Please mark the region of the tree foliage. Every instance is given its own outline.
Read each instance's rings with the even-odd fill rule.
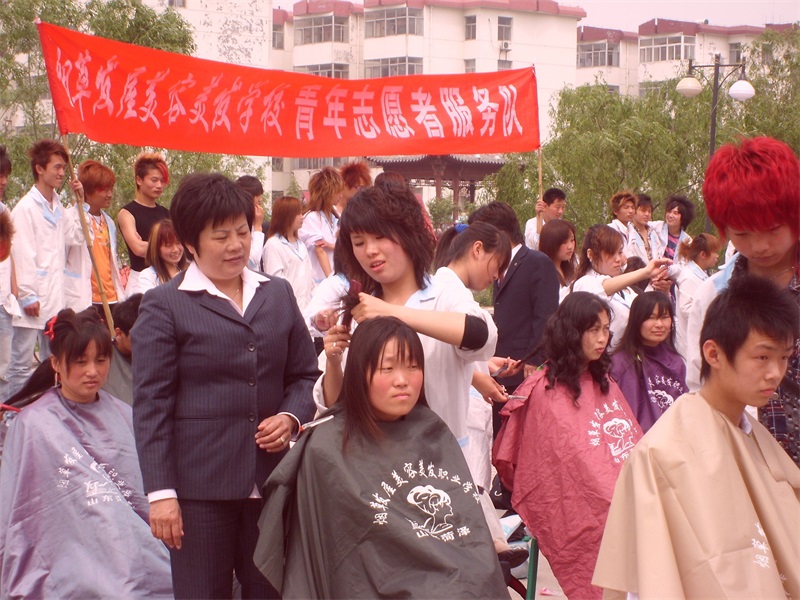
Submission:
[[[452,198],[434,198],[427,203],[428,211],[430,215],[432,224],[435,229],[444,229],[453,225],[454,205]]]
[[[675,91],[678,78],[649,86],[642,97],[631,97],[610,93],[604,82],[561,90],[552,110],[553,137],[543,148],[543,188],[560,187],[568,193],[568,205],[565,217],[575,223],[581,232],[594,223],[606,223],[612,219],[607,201],[617,191],[627,189],[650,194],[663,211],[663,199],[671,193],[683,193],[696,203],[698,214],[689,231],[696,232],[703,230],[705,214],[701,194],[702,182],[709,155],[711,112],[711,69],[706,69],[703,92],[695,98],[683,98]],[[800,102],[800,30],[783,32],[769,31],[757,39],[749,49],[748,73],[756,90],[756,96],[743,104],[728,97],[727,89],[738,77],[738,70],[723,69],[717,109],[716,147],[743,136],[768,135],[784,140],[798,152],[800,148],[800,119],[796,116]],[[536,199],[539,195],[537,157],[535,153],[507,155],[508,162],[499,173],[485,182],[495,198],[512,204],[522,222],[533,216]],[[657,207],[654,218],[664,218]]]
[[[142,4],[141,0],[90,0],[85,3],[75,0],[8,0],[0,5],[0,126],[3,132],[3,141],[9,148],[14,168],[6,195],[10,206],[33,184],[27,151],[36,140],[44,138],[60,139],[52,104],[48,101],[49,90],[34,18],[39,17],[48,23],[115,40],[188,55],[196,50],[191,28],[172,8],[160,13]],[[117,174],[117,185],[110,213],[115,216],[120,207],[133,198],[135,187],[132,168],[136,155],[146,148],[93,143],[82,135],[70,135],[67,140],[75,166],[88,157],[98,160],[109,166]],[[182,176],[195,171],[219,171],[230,174],[248,171],[259,177],[264,174],[246,158],[175,151],[162,151],[169,166],[171,180],[162,200],[167,205]]]

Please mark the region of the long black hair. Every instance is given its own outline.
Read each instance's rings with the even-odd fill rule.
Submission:
[[[451,227],[443,233],[437,245],[434,260],[434,269],[446,266],[455,260],[463,258],[470,250],[475,242],[481,242],[485,251],[490,254],[496,254],[500,259],[498,265],[499,272],[504,272],[510,262],[511,250],[511,242],[508,236],[492,224],[485,222],[477,222],[467,226]]]
[[[671,300],[666,294],[656,291],[640,293],[633,301],[631,305],[628,322],[625,330],[614,353],[621,353],[629,355],[633,360],[638,374],[642,376],[641,360],[640,356],[643,350],[644,344],[641,334],[641,326],[656,310],[659,317],[668,314],[671,320],[670,332],[666,340],[662,343],[673,353],[677,353],[675,346],[674,310]]]
[[[398,352],[398,361],[402,363],[414,363],[424,372],[424,353],[419,337],[413,330],[401,321],[393,317],[378,317],[368,320],[358,326],[353,334],[343,377],[342,387],[336,404],[342,406],[345,412],[345,422],[343,438],[343,452],[350,439],[379,439],[381,435],[378,418],[370,402],[370,386],[373,376],[380,366],[386,344],[393,339],[397,342]],[[427,405],[423,384],[417,404]]]
[[[589,362],[587,368],[582,346],[582,335],[598,323],[598,315],[604,311],[611,320],[611,310],[606,302],[594,294],[586,292],[573,292],[568,295],[548,321],[545,327],[541,344],[547,363],[546,376],[549,390],[559,383],[567,387],[576,406],[581,393],[580,378],[586,368],[603,393],[607,393],[609,389],[608,373],[611,362],[607,345],[605,350],[599,359]],[[609,333],[609,345],[612,339]]]

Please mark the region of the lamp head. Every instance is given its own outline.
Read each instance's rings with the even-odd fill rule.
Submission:
[[[684,97],[689,98],[699,95],[702,91],[702,85],[696,78],[689,76],[685,77],[677,84],[676,89],[678,93]]]
[[[728,92],[733,99],[739,101],[747,101],[755,95],[755,90],[750,82],[745,79],[740,79],[731,86]]]

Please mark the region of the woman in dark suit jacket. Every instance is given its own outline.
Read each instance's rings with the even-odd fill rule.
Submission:
[[[184,178],[172,201],[171,216],[178,236],[194,260],[187,270],[168,283],[148,292],[142,301],[139,317],[133,331],[134,427],[146,494],[150,502],[151,532],[170,547],[173,581],[176,598],[231,598],[233,573],[241,583],[243,598],[278,598],[277,593],[254,566],[252,557],[258,535],[257,521],[262,509],[261,486],[285,453],[299,423],[311,419],[315,409],[310,395],[317,373],[313,346],[288,282],[247,270],[254,213],[252,200],[232,182],[220,174],[195,174]]]

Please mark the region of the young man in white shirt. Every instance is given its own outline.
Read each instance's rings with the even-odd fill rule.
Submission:
[[[541,228],[544,224],[552,220],[561,219],[566,207],[566,195],[564,191],[558,188],[551,188],[546,190],[541,200],[537,201],[537,215],[526,222],[524,235],[526,246],[532,249],[538,250],[539,239]]]
[[[67,150],[60,144],[51,140],[42,140],[35,143],[30,152],[34,186],[24,195],[11,212],[16,235],[12,256],[17,285],[17,296],[22,314],[14,318],[11,357],[8,373],[8,394],[12,395],[21,388],[31,374],[34,349],[38,338],[40,361],[49,355],[48,338],[42,333],[46,323],[64,307],[63,284],[65,261],[65,244],[62,203],[57,192],[64,182],[68,161]]]

